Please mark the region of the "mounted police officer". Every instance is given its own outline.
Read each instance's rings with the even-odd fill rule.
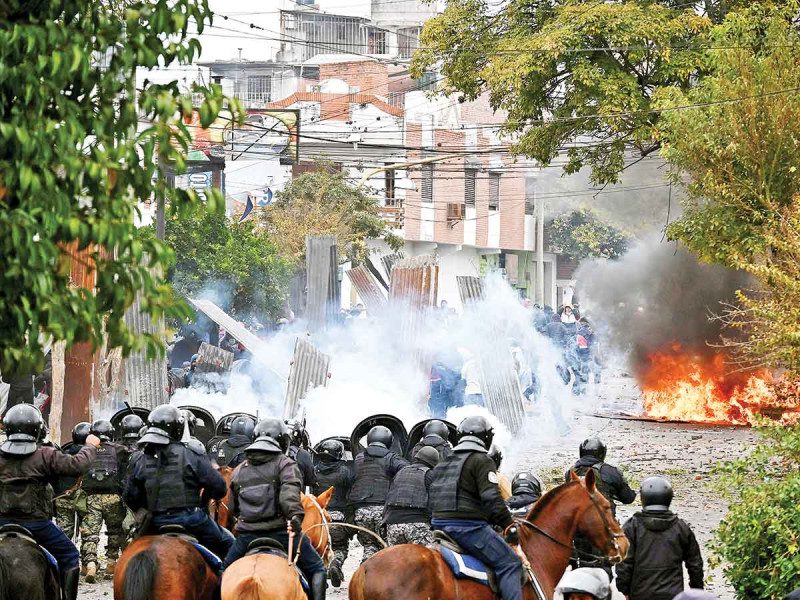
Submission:
[[[392,478],[402,468],[409,463],[390,449],[393,442],[393,434],[386,426],[376,425],[370,429],[367,435],[367,448],[354,459],[354,478],[348,499],[351,505],[355,508],[354,521],[355,525],[362,527],[379,535],[383,524],[384,510],[387,495]],[[356,536],[364,549],[362,563],[382,548],[375,537],[365,532],[359,531]]]
[[[438,463],[440,455],[438,450],[431,446],[425,446],[416,451],[412,463],[400,469],[394,477],[388,490],[385,509],[384,521],[387,531],[387,542],[391,545],[414,543],[425,545],[433,543],[433,536],[430,527],[429,490],[433,475],[432,470]]]
[[[301,480],[302,490],[315,487],[315,476],[312,456],[305,447],[306,440],[305,429],[303,423],[296,419],[289,419],[284,422],[288,428],[290,441],[289,443],[288,456],[296,461],[301,474]]]
[[[201,489],[207,498],[219,500],[226,496],[227,488],[224,478],[213,468],[204,453],[199,453],[180,442],[184,424],[184,420],[179,410],[172,405],[162,405],[155,408],[148,417],[149,427],[140,441],[142,452],[133,457],[123,495],[125,502],[134,511],[146,511],[147,515],[140,526],[140,534],[156,533],[162,525],[180,525],[201,543],[220,556],[225,556],[233,542],[232,535],[212,521],[202,509]]]
[[[86,582],[91,583],[95,582],[97,571],[97,546],[103,522],[105,522],[108,536],[106,548],[107,563],[106,574],[113,576],[117,558],[126,541],[126,536],[123,530],[123,521],[126,515],[126,509],[120,497],[124,475],[127,469],[128,453],[124,446],[113,443],[114,430],[110,421],[102,419],[92,422],[91,433],[101,439],[101,444],[88,471],[83,477],[81,487],[85,494],[87,511],[80,527],[82,560],[86,570]]]
[[[670,510],[673,494],[672,486],[665,477],[656,476],[647,478],[641,483],[640,494],[643,509],[628,520],[622,528],[630,543],[626,559],[616,567],[618,589],[632,600],[669,600],[684,590],[683,563],[688,571],[690,588],[700,589],[704,588],[703,571],[703,562],[699,546],[691,527]]]
[[[440,460],[447,458],[452,454],[452,448],[449,442],[450,431],[447,425],[442,421],[437,419],[433,419],[424,424],[422,432],[423,436],[420,440],[414,447],[410,455],[415,456],[420,449],[425,446],[429,446],[434,448],[439,452]]]
[[[542,494],[542,487],[541,482],[536,475],[531,472],[524,471],[515,475],[511,483],[511,497],[506,500],[508,506],[514,516],[524,518],[534,503],[539,500]]]
[[[231,482],[232,490],[232,515],[237,518],[236,529],[238,535],[224,560],[226,567],[245,555],[249,544],[258,538],[269,537],[288,547],[287,520],[296,535],[301,536],[304,511],[301,501],[300,474],[295,461],[285,455],[287,436],[286,427],[280,419],[268,418],[259,422],[254,430],[255,440],[245,451],[246,460],[234,470]],[[307,537],[303,537],[299,547],[298,566],[309,581],[311,588],[310,600],[324,600],[326,590],[326,570],[320,557]]]
[[[119,440],[122,445],[126,447],[130,455],[139,450],[138,443],[140,437],[139,432],[145,424],[141,417],[136,414],[128,414],[121,419],[119,429]]]
[[[472,416],[463,420],[458,427],[459,443],[453,448],[454,454],[434,468],[430,492],[430,502],[433,529],[440,530],[450,537],[467,552],[480,560],[495,571],[502,600],[522,600],[522,579],[523,569],[520,559],[493,526],[499,527],[505,533],[508,543],[517,544],[519,540],[512,515],[500,495],[495,462],[487,455],[494,435],[493,429],[487,419],[481,416]]]
[[[317,449],[317,456],[319,461],[315,468],[316,485],[313,489],[313,493],[318,496],[332,486],[335,490],[327,508],[332,523],[351,523],[353,518],[352,509],[348,502],[348,497],[354,478],[352,468],[343,458],[345,449],[341,441],[334,439],[326,439],[321,442]],[[344,579],[342,568],[348,554],[350,540],[354,534],[352,530],[346,527],[336,526],[330,528],[331,545],[334,555],[328,567],[328,573],[332,585],[338,589]]]
[[[214,453],[209,452],[210,458],[220,466],[235,468],[244,461],[246,448],[253,443],[253,434],[256,424],[253,418],[243,415],[239,415],[233,420],[230,426],[230,436],[226,439],[219,442]]]
[[[68,455],[55,448],[36,446],[44,427],[44,422],[40,412],[30,404],[18,404],[9,409],[3,419],[3,425],[8,439],[0,445],[0,526],[13,523],[25,527],[36,541],[50,552],[58,560],[61,580],[62,600],[77,600],[80,556],[77,548],[61,529],[52,521],[53,491],[49,481],[59,476],[80,476],[91,466],[101,441],[92,434],[87,436],[85,445],[74,455]]]
[[[508,499],[512,495],[511,482],[507,476],[500,471],[502,463],[504,457],[502,449],[496,444],[491,444],[488,450],[488,456],[495,463],[498,480],[498,486],[502,497],[504,501]]]
[[[53,483],[54,495],[55,517],[57,525],[63,530],[70,539],[76,540],[76,521],[79,523],[86,511],[85,495],[78,484],[79,477],[72,475],[59,476]],[[71,433],[73,443],[68,445],[62,450],[65,454],[72,456],[76,455],[86,443],[86,439],[90,433],[91,426],[90,422],[81,422],[74,426]]]

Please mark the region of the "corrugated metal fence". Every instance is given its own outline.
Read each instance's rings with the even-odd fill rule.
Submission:
[[[364,302],[366,308],[369,313],[381,312],[386,306],[387,300],[379,285],[370,271],[364,266],[359,266],[347,271],[347,275],[355,288],[359,296]]]
[[[284,407],[284,419],[291,418],[295,416],[299,402],[305,395],[309,389],[327,385],[331,357],[319,351],[308,339],[299,336],[296,341],[293,358],[291,365]]]

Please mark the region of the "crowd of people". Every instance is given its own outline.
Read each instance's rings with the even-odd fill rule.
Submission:
[[[377,424],[368,431],[365,446],[349,461],[343,441],[330,437],[312,449],[301,422],[240,416],[231,423],[230,436],[207,447],[185,434],[191,431],[191,414],[167,404],[150,411],[146,425],[135,414],[124,416],[116,430],[106,419],[74,426],[72,443],[60,448],[44,441],[45,424],[37,408],[23,403],[9,409],[2,422],[7,439],[0,446],[0,525],[20,524],[59,561],[64,600],[75,600],[81,567],[87,583],[98,578],[98,542],[103,522],[107,529],[105,574],[113,575],[117,558],[131,536],[157,533],[164,525],[178,525],[230,565],[244,555],[253,539],[265,536],[287,545],[289,530],[300,534],[304,512],[300,492],[307,489],[317,494],[335,488],[329,506],[333,556],[327,568],[307,537],[301,537],[298,565],[310,583],[310,600],[324,599],[328,580],[338,588],[344,579],[343,566],[354,534],[363,548],[362,562],[381,549],[383,537],[391,544],[433,544],[438,531],[495,571],[502,600],[522,600],[522,563],[513,548],[520,540],[516,526],[542,495],[542,483],[533,472],[516,473],[507,491],[500,470],[503,455],[493,444],[494,431],[484,416],[467,417],[459,424],[456,446],[450,446],[448,424],[436,419],[426,422],[419,442],[407,453],[398,452],[391,429]],[[639,493],[642,509],[623,525],[630,546],[625,560],[613,567],[587,539],[576,538],[572,566],[558,586],[565,599],[609,599],[611,581],[630,600],[658,600],[714,598],[684,591],[683,565],[688,571],[690,589],[703,589],[703,561],[692,528],[671,510],[673,491],[667,478],[657,475],[643,480]],[[592,437],[580,444],[578,460],[565,473],[565,480],[593,472],[597,490],[606,497],[614,513],[616,503],[634,503],[636,496],[620,470],[606,462],[606,445]],[[229,491],[217,467],[235,467],[230,484],[235,527],[232,534],[209,517],[204,502],[223,499]],[[80,536],[80,551],[72,542]]]

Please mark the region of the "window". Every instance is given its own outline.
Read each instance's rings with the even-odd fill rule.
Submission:
[[[463,220],[465,216],[465,205],[460,203],[447,203],[447,221],[456,221]]]
[[[421,166],[421,198],[422,202],[433,203],[433,188],[434,164],[427,164]]]
[[[419,46],[419,36],[421,29],[420,27],[412,27],[408,28],[399,29],[397,33],[398,43],[398,53],[401,58],[411,58],[414,52]]]
[[[477,169],[473,168],[465,168],[464,183],[464,204],[469,207],[474,207],[476,202],[476,189]]]
[[[385,197],[387,206],[391,206],[395,205],[395,183],[396,183],[394,170],[385,170]]]
[[[271,77],[263,75],[250,75],[247,79],[247,100],[251,102],[258,102],[265,103],[270,102],[271,96]]]
[[[387,41],[386,33],[388,32],[372,29],[368,31],[367,48],[367,54],[388,54]]]
[[[489,173],[489,211],[498,211],[500,202],[500,173]]]

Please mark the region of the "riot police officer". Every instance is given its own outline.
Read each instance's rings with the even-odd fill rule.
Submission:
[[[423,436],[417,444],[413,448],[410,456],[415,456],[420,449],[425,446],[433,447],[439,452],[440,460],[447,458],[452,454],[452,449],[449,440],[450,431],[446,424],[442,421],[437,419],[433,419],[424,424],[422,432]]]
[[[386,426],[376,425],[370,429],[367,435],[367,448],[356,457],[354,463],[354,479],[348,498],[351,505],[355,508],[354,519],[355,524],[379,535],[383,525],[384,507],[390,483],[393,477],[407,462],[390,450],[393,442],[393,434]],[[365,532],[359,531],[356,535],[364,550],[362,563],[382,548],[375,537]]]
[[[202,442],[194,435],[197,424],[197,417],[193,412],[187,409],[181,409],[181,414],[184,420],[184,431],[182,437],[183,443],[197,454],[206,455],[206,449]],[[188,440],[186,435],[188,429]]]
[[[533,504],[542,496],[542,486],[540,480],[531,472],[524,471],[515,475],[511,483],[511,491],[512,495],[506,502],[514,517],[525,517]]]
[[[284,422],[288,428],[290,443],[288,453],[289,457],[296,461],[301,474],[301,479],[302,489],[311,488],[315,488],[315,474],[312,456],[305,447],[305,428],[302,422],[295,419],[289,419]]]
[[[515,544],[519,542],[512,515],[500,495],[495,463],[487,454],[495,433],[487,419],[481,416],[471,416],[463,420],[458,427],[459,439],[452,456],[437,465],[433,471],[433,479],[430,489],[430,505],[432,513],[432,528],[442,531],[454,540],[467,552],[479,559],[495,571],[502,600],[522,600],[522,578],[523,568],[520,560],[507,543]],[[498,526],[506,535],[506,542],[492,527]]]
[[[563,576],[556,589],[563,596],[564,600],[610,600],[612,596],[608,574],[602,569],[596,568],[577,568],[569,571]]]
[[[229,532],[212,521],[202,509],[201,489],[206,497],[217,500],[224,498],[227,491],[225,480],[212,466],[204,452],[200,453],[180,442],[184,426],[184,420],[179,410],[172,405],[162,405],[155,408],[148,417],[149,427],[139,443],[143,451],[134,456],[131,462],[123,496],[124,500],[132,510],[146,513],[140,524],[140,534],[155,533],[160,527],[166,525],[180,525],[203,544],[220,556],[226,555],[234,539]]]
[[[231,514],[237,518],[236,529],[238,536],[224,559],[226,567],[244,555],[250,543],[258,538],[269,537],[288,547],[287,520],[298,537],[302,532],[304,510],[301,502],[300,473],[295,462],[284,454],[287,439],[285,424],[278,419],[268,418],[259,422],[254,430],[255,440],[245,451],[246,459],[236,468],[231,479],[232,495]],[[299,549],[298,566],[309,581],[311,588],[310,600],[324,600],[326,588],[326,570],[320,557],[307,537],[302,537]]]
[[[233,420],[230,426],[230,434],[228,438],[219,442],[214,453],[209,452],[211,460],[219,465],[234,468],[244,461],[245,450],[253,441],[253,434],[256,423],[250,416],[240,415]]]
[[[343,459],[345,448],[341,441],[334,439],[322,440],[317,449],[317,456],[319,461],[315,468],[316,486],[312,492],[318,496],[332,486],[335,490],[327,508],[332,524],[352,522],[353,512],[348,502],[348,497],[353,481],[353,473],[349,464]],[[354,534],[352,530],[346,527],[334,526],[330,528],[331,544],[334,556],[329,565],[328,572],[332,585],[338,589],[344,579],[342,568],[348,554],[350,540]]]
[[[64,600],[77,600],[80,556],[74,544],[52,520],[53,490],[49,482],[53,478],[63,476],[80,476],[88,469],[95,457],[100,440],[91,434],[86,437],[86,443],[76,454],[71,456],[51,447],[38,447],[37,442],[44,428],[44,422],[40,412],[31,404],[21,404],[10,407],[3,419],[3,425],[8,439],[0,445],[0,525],[18,524],[28,529],[36,541],[50,552],[57,560],[60,570],[62,596]]]
[[[128,414],[123,417],[120,422],[119,433],[119,442],[128,449],[129,454],[132,454],[138,450],[138,442],[140,437],[139,432],[145,424],[140,416],[136,414]]]
[[[90,432],[101,440],[101,444],[89,469],[83,478],[81,488],[86,495],[86,514],[80,525],[82,562],[86,570],[85,576],[88,583],[94,583],[97,573],[97,547],[103,522],[105,522],[108,537],[106,547],[107,564],[106,574],[113,577],[116,561],[127,539],[122,526],[127,512],[120,496],[125,472],[127,468],[128,454],[126,448],[111,441],[114,436],[114,429],[110,421],[101,419],[93,421]]]
[[[433,543],[433,536],[430,527],[429,490],[433,475],[431,469],[438,464],[440,455],[438,450],[431,446],[424,446],[414,455],[412,463],[400,469],[394,477],[388,490],[384,516],[387,532],[387,542],[391,545],[414,543],[426,545]]]
[[[616,567],[618,590],[633,600],[669,600],[684,590],[683,568],[684,563],[689,576],[690,588],[700,589],[704,587],[703,562],[699,546],[691,527],[669,509],[674,495],[671,483],[664,476],[647,477],[641,484],[640,495],[643,509],[628,520],[623,527],[630,544],[626,559]]]
[[[59,476],[53,485],[55,498],[54,502],[56,523],[66,534],[71,539],[76,539],[76,523],[82,519],[86,511],[85,495],[78,484],[79,478],[75,476]],[[90,433],[91,426],[90,422],[80,422],[74,426],[71,433],[72,443],[63,449],[64,453],[74,457],[86,443],[86,439]]]

